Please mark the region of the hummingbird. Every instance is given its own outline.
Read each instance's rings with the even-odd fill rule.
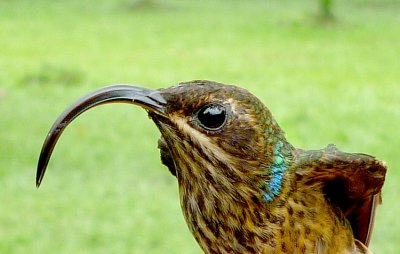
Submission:
[[[191,233],[205,253],[341,253],[371,253],[368,249],[377,207],[381,202],[381,192],[387,168],[385,163],[367,154],[342,152],[332,144],[320,150],[307,150],[296,148],[287,141],[284,133],[266,106],[255,96],[246,90],[238,87],[205,80],[196,80],[156,90],[130,85],[116,85],[100,89],[79,99],[61,114],[51,128],[44,142],[38,162],[36,181],[37,188],[41,184],[52,152],[59,138],[69,123],[82,113],[96,106],[108,103],[130,103],[144,108],[161,133],[158,143],[162,162],[177,180],[182,211]]]

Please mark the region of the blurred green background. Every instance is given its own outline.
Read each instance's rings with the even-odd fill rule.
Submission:
[[[293,144],[306,149],[319,149],[333,142],[342,150],[372,154],[387,162],[389,169],[383,192],[383,205],[379,208],[371,246],[376,253],[400,253],[399,198],[397,194],[399,184],[400,72],[400,0],[335,0],[329,13],[322,14],[317,0],[273,0],[141,1],[125,0],[15,1],[7,0],[0,3],[0,253],[201,253],[185,224],[180,208],[176,181],[161,164],[157,147],[158,131],[142,109],[124,104],[99,107],[80,117],[66,130],[54,152],[47,174],[39,191],[35,187],[36,162],[46,133],[58,115],[77,98],[97,88],[114,83],[132,83],[154,88],[166,87],[185,80],[208,79],[241,86],[256,94],[271,110]]]

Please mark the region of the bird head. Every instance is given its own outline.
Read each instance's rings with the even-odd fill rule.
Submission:
[[[169,88],[159,90],[161,95],[167,102],[165,110],[165,118],[150,110],[150,116],[158,127],[162,135],[163,143],[167,148],[176,167],[176,173],[179,181],[191,180],[214,181],[218,182],[219,177],[230,182],[255,180],[253,178],[265,174],[265,167],[272,163],[273,146],[279,141],[284,141],[284,135],[266,107],[254,96],[245,90],[234,86],[230,86],[208,81],[192,81]]]
[[[283,132],[273,118],[270,112],[254,95],[243,89],[210,81],[192,81],[179,84],[170,88],[155,90],[125,85],[118,85],[104,88],[96,91],[80,99],[61,114],[52,127],[44,143],[39,160],[36,182],[39,187],[46,169],[52,152],[58,139],[68,124],[82,113],[95,106],[107,103],[120,102],[138,105],[145,109],[160,131],[161,137],[159,144],[162,160],[177,177],[182,191],[194,188],[200,188],[202,194],[207,195],[210,185],[218,191],[241,187],[246,188],[250,186],[253,192],[260,192],[260,183],[268,182],[273,172],[278,149],[290,149]]]

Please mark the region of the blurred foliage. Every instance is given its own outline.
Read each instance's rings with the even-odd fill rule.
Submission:
[[[71,67],[65,67],[47,63],[39,66],[39,68],[33,72],[27,73],[20,79],[20,84],[25,85],[43,85],[49,84],[72,85],[77,85],[83,81],[83,72],[82,72]]]
[[[333,19],[334,15],[333,14],[333,0],[319,0],[320,4],[320,14],[322,18],[329,20],[329,19]]]

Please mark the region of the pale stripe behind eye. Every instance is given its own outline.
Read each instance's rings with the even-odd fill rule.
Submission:
[[[199,147],[209,158],[217,160],[223,163],[228,165],[232,162],[232,158],[221,149],[221,147],[214,143],[212,139],[208,137],[203,133],[193,128],[188,124],[186,120],[178,116],[171,116],[171,120],[185,136],[189,136],[195,145],[199,146]]]

